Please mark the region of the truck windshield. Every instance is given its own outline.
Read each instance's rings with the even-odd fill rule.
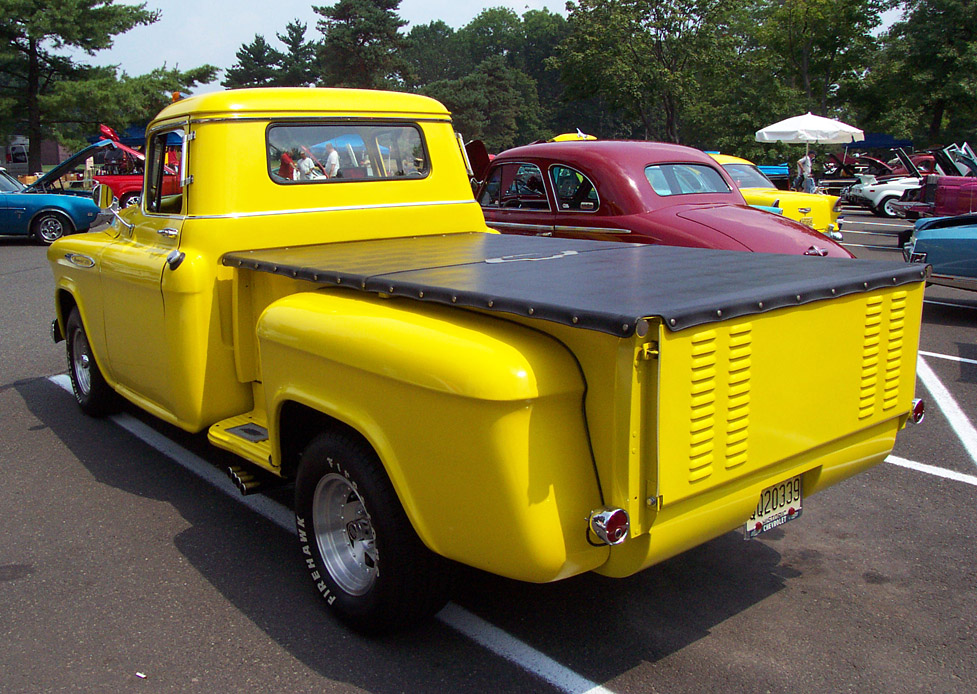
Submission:
[[[430,166],[420,129],[415,124],[361,123],[352,122],[339,124],[282,124],[269,127],[267,133],[267,157],[269,176],[279,184],[344,182],[396,178],[422,178],[428,175]]]

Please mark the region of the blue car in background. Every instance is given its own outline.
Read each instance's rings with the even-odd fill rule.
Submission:
[[[973,291],[977,291],[977,213],[949,217],[934,217],[917,220],[911,236],[902,251],[907,262],[932,265],[932,275],[927,279],[929,283]]]
[[[47,245],[67,234],[86,231],[95,224],[101,212],[90,196],[80,196],[27,192],[25,186],[0,167],[0,235],[31,235],[39,242]]]

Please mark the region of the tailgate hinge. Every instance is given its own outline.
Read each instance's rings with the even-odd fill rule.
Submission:
[[[659,358],[659,343],[656,341],[652,341],[641,345],[638,354],[639,359],[646,361]]]

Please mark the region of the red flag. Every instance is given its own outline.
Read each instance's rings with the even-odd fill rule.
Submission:
[[[104,138],[117,142],[119,141],[119,137],[115,130],[108,126],[103,124],[99,124],[99,130]]]

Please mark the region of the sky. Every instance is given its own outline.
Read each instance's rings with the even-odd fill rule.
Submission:
[[[226,70],[236,62],[236,52],[244,44],[250,44],[258,33],[276,47],[281,47],[274,34],[283,32],[287,24],[296,18],[307,24],[307,39],[312,40],[321,36],[314,28],[319,17],[311,6],[332,6],[336,0],[180,0],[144,0],[148,9],[160,9],[163,15],[155,24],[137,27],[116,37],[113,48],[99,52],[93,56],[75,54],[76,58],[94,65],[117,65],[130,76],[142,75],[162,66],[187,70],[207,63]],[[464,26],[487,7],[508,7],[521,16],[527,10],[545,8],[566,16],[564,0],[402,0],[398,12],[401,18],[409,22],[405,32],[415,25],[441,20],[456,29]],[[197,94],[222,88],[216,83],[194,90]],[[116,0],[123,4],[138,5],[142,0]]]

